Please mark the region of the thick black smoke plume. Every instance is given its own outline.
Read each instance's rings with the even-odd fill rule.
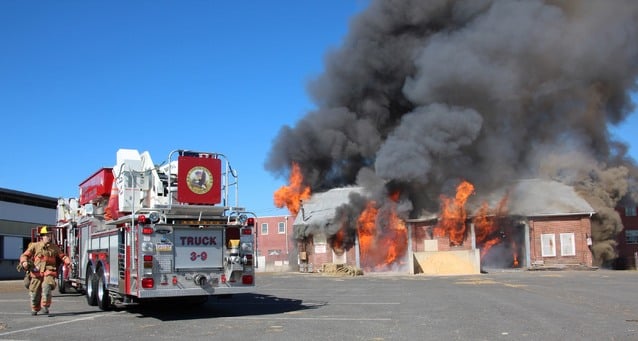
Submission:
[[[622,123],[633,110],[630,93],[635,90],[638,71],[638,1],[632,0],[530,0],[526,1],[492,0],[376,0],[351,22],[350,31],[340,48],[328,54],[325,61],[325,72],[308,87],[319,109],[309,113],[293,127],[284,126],[275,141],[265,167],[278,175],[289,169],[292,162],[298,163],[313,192],[364,182],[366,186],[391,185],[402,189],[402,199],[411,201],[409,216],[438,209],[439,195],[460,178],[470,180],[479,191],[488,191],[512,180],[533,177],[557,179],[576,188],[598,212],[594,224],[594,255],[600,262],[614,257],[614,237],[622,228],[614,207],[623,197],[635,200],[637,171],[633,160],[628,159],[625,145],[612,139],[608,127]]]

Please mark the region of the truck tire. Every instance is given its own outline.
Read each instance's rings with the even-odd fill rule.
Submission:
[[[66,283],[64,279],[64,266],[60,266],[58,269],[57,277],[58,283],[58,290],[60,294],[64,294],[67,293],[67,287]]]
[[[86,292],[87,304],[90,306],[96,306],[98,302],[97,301],[97,294],[96,290],[97,286],[97,277],[95,273],[89,268],[87,269],[86,280]]]
[[[112,308],[111,300],[107,286],[105,281],[104,270],[100,267],[95,275],[97,278],[97,284],[96,288],[97,292],[97,304],[100,309],[104,311],[111,310]]]

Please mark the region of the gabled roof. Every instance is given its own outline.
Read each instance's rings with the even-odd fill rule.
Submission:
[[[307,226],[312,226],[321,228],[330,225],[336,213],[336,209],[344,204],[349,203],[351,193],[365,194],[365,190],[361,187],[344,187],[342,188],[336,188],[320,193],[314,193],[311,198],[302,203],[302,208],[298,213],[293,224],[295,228]]]
[[[495,208],[508,192],[507,215],[528,217],[574,215],[590,215],[595,213],[594,209],[571,187],[556,181],[537,179],[530,179],[517,181],[484,197],[479,193],[471,197],[467,204],[468,213],[471,217],[483,202],[487,202],[490,208]],[[356,193],[364,196],[368,195],[363,187],[345,187],[332,189],[328,191],[314,194],[302,205],[303,209],[297,214],[293,224],[297,232],[306,235],[303,231],[319,229],[323,231],[329,231],[337,210],[341,206],[350,202],[350,195]],[[429,220],[438,218],[438,213],[424,214],[423,216],[409,221]]]
[[[589,203],[576,193],[573,187],[564,184],[556,181],[537,179],[515,181],[511,186],[492,193],[486,198],[478,195],[471,200],[476,206],[480,205],[480,201],[487,201],[491,208],[495,208],[500,200],[509,192],[507,204],[507,214],[512,215],[530,217],[546,216],[569,215],[588,215],[596,213]]]

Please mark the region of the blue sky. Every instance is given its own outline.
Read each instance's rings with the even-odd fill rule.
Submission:
[[[113,167],[118,148],[148,150],[157,165],[166,159],[173,149],[186,149],[220,152],[227,155],[240,177],[240,204],[264,216],[287,211],[274,209],[272,193],[288,180],[264,171],[264,163],[274,138],[282,125],[292,125],[313,107],[305,90],[307,81],[321,72],[323,55],[330,49],[337,47],[347,31],[349,18],[366,5],[359,0],[261,2],[255,1],[117,1],[113,2],[79,1],[48,2],[4,1],[0,3],[0,44],[4,47],[0,57],[0,109],[2,113],[4,157],[0,159],[0,187],[55,197],[78,196],[78,184],[102,167]]]
[[[265,172],[264,167],[273,139],[283,125],[292,125],[314,107],[306,93],[306,82],[322,72],[324,54],[339,46],[347,31],[350,18],[365,8],[367,0],[323,0],[319,1],[229,1],[72,1],[54,2],[0,1],[0,43],[4,49],[0,56],[0,111],[2,115],[4,157],[0,158],[0,187],[55,197],[78,196],[78,184],[102,167],[113,167],[118,148],[148,150],[156,164],[165,161],[172,150],[185,149],[220,152],[227,155],[240,176],[240,204],[260,215],[287,214],[274,207],[272,197],[274,190],[287,183],[287,178]],[[638,139],[635,135],[638,119],[634,113],[626,123],[611,130],[621,140],[629,144],[632,157],[638,160]]]

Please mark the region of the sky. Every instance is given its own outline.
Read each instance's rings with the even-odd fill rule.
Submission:
[[[325,54],[339,47],[348,32],[350,20],[367,6],[368,0],[272,1],[161,1],[74,1],[52,2],[0,1],[0,106],[4,155],[0,160],[0,187],[52,197],[77,197],[79,184],[101,168],[115,166],[117,149],[125,148],[149,151],[155,164],[165,163],[170,152],[177,149],[217,152],[226,155],[239,174],[239,204],[260,216],[287,214],[287,210],[274,207],[273,193],[288,182],[287,174],[271,174],[263,166],[282,126],[292,126],[315,107],[306,91],[308,82],[323,73]],[[630,146],[630,155],[638,160],[638,115],[633,114],[620,127],[610,127],[610,133]]]
[[[2,141],[6,153],[0,160],[0,187],[54,197],[77,197],[79,184],[100,168],[115,166],[117,149],[125,148],[149,151],[156,165],[166,161],[170,152],[177,149],[218,152],[226,155],[239,174],[239,204],[260,215],[284,214],[288,211],[275,209],[272,193],[287,182],[287,175],[271,174],[265,170],[264,163],[274,138],[283,125],[292,125],[314,106],[306,92],[307,81],[321,73],[324,53],[338,46],[347,31],[349,18],[366,6],[362,0],[280,1],[152,1],[74,1],[52,2],[4,1],[0,3],[0,100],[2,118]]]

